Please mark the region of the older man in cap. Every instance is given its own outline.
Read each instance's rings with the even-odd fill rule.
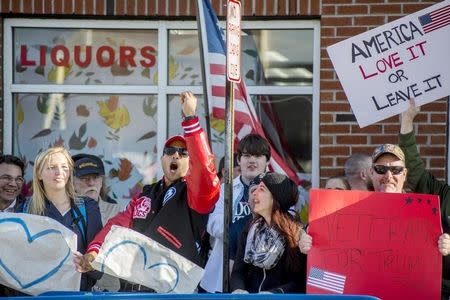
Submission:
[[[403,193],[407,175],[407,169],[405,165],[405,157],[404,153],[398,145],[390,144],[383,144],[375,149],[372,155],[372,165],[370,172],[375,192],[399,193]],[[437,242],[439,251],[443,255],[448,255],[450,250],[450,239],[449,234],[442,234]],[[307,254],[312,246],[312,237],[302,230],[299,246],[301,252]]]
[[[203,241],[209,214],[213,209],[220,193],[220,182],[217,176],[214,164],[214,157],[210,149],[206,135],[200,126],[198,118],[195,114],[197,105],[197,99],[191,92],[181,93],[181,103],[184,120],[182,124],[184,131],[184,136],[174,136],[168,139],[165,143],[161,160],[164,175],[161,180],[151,185],[144,186],[143,192],[138,199],[132,199],[125,210],[109,221],[89,246],[85,256],[75,260],[79,270],[83,272],[89,270],[90,266],[89,262],[95,258],[104,240],[112,225],[117,225],[131,228],[151,238],[166,247],[198,265],[203,267],[207,252],[201,247]],[[122,287],[121,291],[149,291],[145,287],[129,283]]]

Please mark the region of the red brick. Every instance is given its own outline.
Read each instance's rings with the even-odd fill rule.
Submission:
[[[434,136],[430,136],[431,140],[431,145],[445,145],[447,142],[447,137],[444,135],[440,135]]]
[[[322,5],[331,4],[333,5],[338,4],[352,3],[354,1],[352,0],[322,0]]]
[[[322,81],[321,84],[321,89],[325,90],[336,89],[342,89],[342,87],[339,81]]]
[[[321,70],[320,74],[320,78],[323,80],[330,79],[334,79],[334,71],[328,70]]]
[[[339,136],[339,134],[336,138],[336,143],[339,144],[367,144],[367,136],[365,135],[349,135]]]
[[[63,12],[62,5],[62,0],[54,0],[53,3],[53,10],[55,14],[61,14]]]
[[[364,32],[368,30],[364,27],[357,27],[343,26],[345,27],[340,27],[336,28],[336,36],[341,37],[345,37],[354,36],[356,35]]]
[[[327,167],[332,167],[333,165],[333,158],[328,158],[328,157],[326,158],[321,158],[320,161],[320,166]]]
[[[190,10],[189,15],[191,16],[195,16],[197,15],[196,6],[196,0],[188,0],[190,3],[190,7],[189,5]],[[221,11],[222,13],[217,16],[220,16],[226,15],[226,7],[224,7]],[[218,13],[217,11],[216,14]]]
[[[185,1],[179,1],[179,12],[180,16],[186,16],[187,14],[187,3],[189,2]],[[215,5],[216,5],[217,2],[212,3]],[[220,1],[219,4],[217,5],[220,5]],[[220,10],[215,10],[218,11]]]
[[[413,4],[403,4],[403,13],[405,14],[409,14],[414,13],[427,7],[431,5],[430,3],[415,3]]]
[[[348,157],[337,157],[336,160],[336,165],[339,166],[343,167],[345,163],[348,159]]]
[[[175,16],[176,14],[176,4],[177,0],[169,0],[168,3],[168,11],[170,16]]]
[[[333,143],[333,136],[327,136],[321,135],[320,138],[320,144],[323,145],[332,145]]]
[[[164,1],[158,1],[158,15],[161,16],[165,16],[166,14],[166,2]]]
[[[348,102],[337,102],[332,103],[321,103],[320,106],[321,112],[349,112],[350,110],[350,106]]]
[[[310,15],[314,16],[318,16],[322,15],[321,9],[321,5],[322,6],[320,1],[311,1],[310,3],[311,7],[311,11]]]
[[[363,128],[360,128],[359,125],[352,125],[351,128],[351,132],[352,134],[365,133],[381,133],[382,131],[382,126],[378,124],[377,125],[373,125],[367,126]]]
[[[372,4],[374,5],[370,5],[370,14],[384,14],[382,15],[388,14],[397,13],[397,14],[402,12],[401,5],[399,4]]]
[[[29,2],[27,1],[23,3],[23,12],[27,14],[29,14],[33,13],[32,9],[33,9],[31,1]]]
[[[446,131],[447,126],[445,125],[426,124],[419,124],[418,128],[419,132],[423,134],[426,133],[439,133],[444,134]]]
[[[131,16],[137,15],[136,14],[136,1],[134,0],[127,0],[126,3],[126,15]],[[170,1],[174,1],[173,0],[169,0],[169,4],[170,6]]]
[[[325,15],[335,15],[336,13],[336,6],[334,5],[322,5],[322,14]]]
[[[321,134],[330,133],[350,133],[350,130],[349,125],[342,124],[333,124],[329,125],[321,125],[319,131],[320,129]]]
[[[434,147],[430,147],[426,146],[428,147],[421,147],[420,150],[420,154],[423,156],[444,156],[445,154],[445,147],[440,146]]]
[[[320,121],[321,125],[323,123],[333,123],[334,121],[333,115],[331,114],[320,114]]]
[[[384,134],[382,135],[372,135],[371,138],[371,143],[375,145],[378,145],[386,143],[397,144],[398,144],[399,140],[399,139],[398,135],[392,135]]]
[[[358,146],[353,146],[352,144],[351,149],[351,153],[364,153],[371,154],[378,145],[374,145]]]
[[[337,14],[340,15],[354,15],[367,14],[368,12],[368,6],[364,5],[345,5],[341,6],[338,6],[337,9]]]
[[[252,14],[252,0],[243,0],[245,1],[241,1],[241,10],[242,10],[241,14],[244,16],[251,16]],[[259,1],[257,2],[261,2],[263,1]]]
[[[72,14],[73,12],[73,1],[71,0],[64,0],[63,5],[63,10],[64,14]]]
[[[426,135],[416,135],[416,142],[418,145],[422,145],[427,144],[428,138],[428,136]]]
[[[95,9],[95,15],[106,15],[106,9],[104,0],[96,0]]]
[[[300,15],[304,16],[309,15],[309,10],[308,12],[309,6],[309,0],[300,0]],[[323,24],[322,25],[323,27]]]
[[[347,156],[350,155],[350,150],[348,146],[336,146],[332,145],[334,146],[328,146],[320,147],[320,154],[321,156],[334,155],[343,155]]]
[[[85,14],[88,15],[94,15],[94,1],[89,1],[85,2]]]
[[[399,124],[394,124],[396,125],[383,125],[384,133],[387,134],[391,133],[392,134],[398,134],[400,132],[400,128]]]
[[[34,0],[34,13],[37,14],[42,14],[43,12],[43,0]]]
[[[332,27],[325,27],[321,28],[321,36],[324,37],[335,37],[336,35],[336,28]]]
[[[84,5],[84,1],[82,0],[75,0],[74,7],[74,12],[79,15],[83,15]]]
[[[337,43],[343,40],[341,39],[343,38],[338,38],[322,37],[321,42],[321,46],[326,47]]]
[[[295,0],[289,0],[289,15],[297,15],[297,1]]]
[[[20,7],[21,1],[11,1],[12,3],[11,12],[15,13],[19,13],[21,12],[21,8]]]
[[[53,13],[52,10],[52,1],[44,1],[44,13],[48,14],[52,14]],[[12,2],[15,3],[19,3],[17,0],[16,2]]]
[[[441,158],[431,158],[429,162],[430,163],[430,167],[446,167],[446,163],[445,159]]]
[[[387,22],[392,22],[400,18],[404,17],[404,15],[387,15]]]
[[[355,3],[362,4],[368,4],[379,3],[382,1],[378,0],[355,0]]]
[[[335,98],[335,100],[342,101],[348,101],[348,99],[345,93],[346,92],[340,91],[336,91]]]
[[[431,114],[431,122],[433,123],[442,122],[446,122],[448,118],[446,114]]]
[[[275,1],[266,1],[266,14],[267,16],[271,16],[275,15],[277,11],[277,7],[275,7]],[[262,2],[261,0],[260,2]]]
[[[343,172],[343,169],[341,168],[321,168],[320,171],[320,177],[323,178],[323,182],[321,186],[324,187],[326,179],[336,176],[341,176]]]
[[[350,17],[333,17],[323,16],[321,20],[321,26],[347,26],[352,25],[352,18]]]
[[[383,16],[365,16],[363,17],[355,17],[355,25],[377,25],[375,26],[381,25],[385,23],[385,17]]]
[[[333,100],[333,93],[331,92],[320,92],[320,97],[321,101]]]
[[[147,8],[148,14],[149,16],[153,16],[157,14],[156,9],[156,1],[158,0],[148,0],[147,4]]]
[[[428,114],[426,113],[419,113],[415,118],[415,120],[414,118],[415,123],[424,122],[428,122]]]
[[[446,174],[445,170],[439,169],[432,169],[431,171],[434,176],[439,180],[444,180],[445,178],[445,174]]]
[[[424,112],[437,112],[441,113],[447,110],[447,103],[445,102],[439,101],[435,101],[421,106],[421,111]]]
[[[330,59],[326,59],[322,58],[321,61],[321,68],[324,69],[332,69],[333,67],[333,66]]]
[[[9,13],[11,9],[10,6],[10,1],[8,0],[2,0],[1,3],[1,11],[4,13]]]

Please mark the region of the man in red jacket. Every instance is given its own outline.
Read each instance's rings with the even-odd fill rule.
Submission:
[[[190,92],[183,92],[181,96],[181,103],[184,119],[182,123],[184,130],[184,136],[173,136],[166,141],[161,160],[164,175],[162,179],[156,183],[144,186],[142,195],[137,199],[132,199],[125,210],[111,219],[107,223],[90,244],[84,256],[76,256],[74,260],[80,272],[91,270],[90,262],[94,260],[104,240],[112,225],[117,225],[130,228],[147,236],[198,265],[203,267],[206,252],[201,248],[203,235],[206,231],[208,215],[213,209],[220,193],[220,182],[217,176],[214,163],[214,157],[210,149],[206,135],[200,126],[198,118],[195,114],[197,103],[196,97]],[[121,290],[137,290],[129,285]]]

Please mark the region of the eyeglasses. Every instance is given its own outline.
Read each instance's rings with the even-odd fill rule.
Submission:
[[[3,175],[1,176],[0,177],[0,182],[8,184],[14,181],[17,185],[22,185],[24,182],[24,178],[20,176],[16,177],[14,177],[7,175]]]
[[[388,170],[394,175],[398,175],[402,173],[405,168],[406,167],[400,166],[392,166],[378,165],[374,165],[373,168],[376,173],[382,175],[386,174]]]
[[[185,148],[172,147],[168,146],[170,147],[166,147],[163,149],[163,153],[166,155],[170,155],[169,156],[173,155],[177,152],[178,152],[180,156],[187,157],[188,155],[188,150]]]

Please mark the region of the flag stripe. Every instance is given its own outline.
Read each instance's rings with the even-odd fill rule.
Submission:
[[[200,14],[199,16],[203,42],[206,76],[205,80],[207,87],[207,93],[210,111],[214,118],[225,119],[226,77],[226,70],[225,41],[224,32],[220,27],[217,17],[212,8],[209,0],[197,0]],[[234,132],[238,141],[244,137],[247,133],[256,133],[266,138],[260,121],[257,117],[256,112],[250,97],[246,90],[245,84],[242,79],[241,82],[235,85],[234,96],[234,107],[235,117]],[[270,161],[269,168],[277,172],[285,174],[298,184],[300,180],[296,174],[284,161],[276,151],[272,144],[270,144],[272,157]]]
[[[332,289],[334,288],[329,287],[326,285],[319,284],[313,283],[312,283],[308,281],[308,284],[312,286],[326,290],[333,292],[339,293],[342,294],[343,292],[343,291]]]
[[[428,33],[438,29],[446,26],[450,24],[450,5],[448,5],[429,13],[421,17],[425,17],[427,24],[422,25],[422,29],[423,28],[425,33]]]

